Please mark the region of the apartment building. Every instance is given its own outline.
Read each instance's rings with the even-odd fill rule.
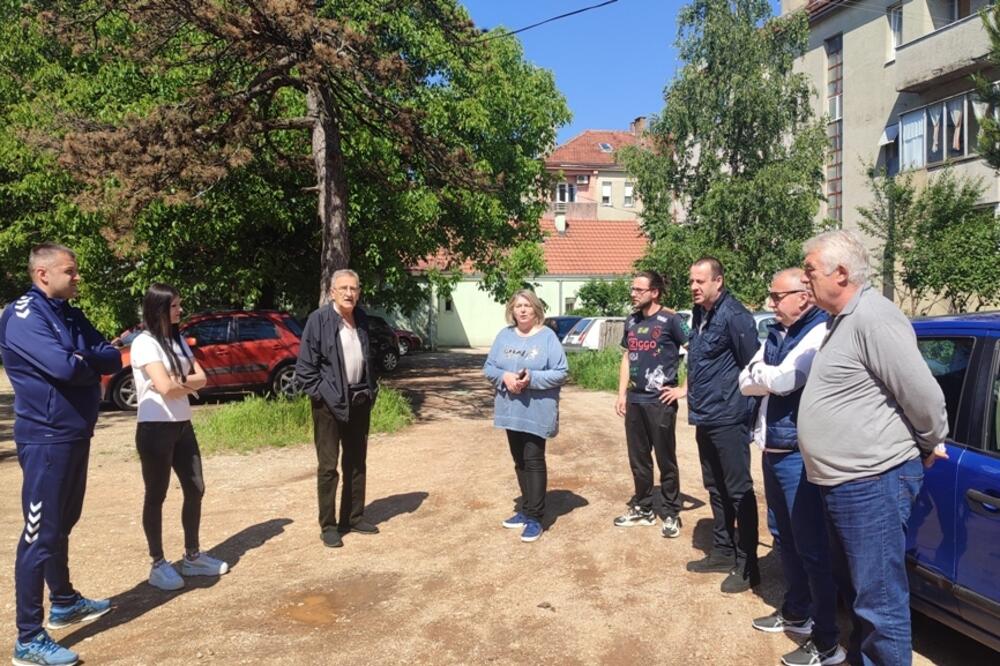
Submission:
[[[546,169],[557,178],[545,217],[559,221],[586,220],[613,220],[638,221],[642,211],[641,202],[636,198],[634,185],[623,166],[617,163],[616,154],[622,147],[637,144],[646,125],[645,117],[639,116],[631,123],[628,130],[585,130],[565,143],[557,146],[545,160]]]
[[[845,228],[858,228],[858,209],[872,200],[863,164],[874,163],[892,173],[909,172],[918,186],[949,165],[957,175],[982,178],[986,188],[980,203],[996,206],[1000,198],[1000,182],[993,170],[977,155],[976,138],[986,105],[975,97],[969,75],[979,71],[996,80],[1000,75],[985,70],[990,44],[977,11],[990,3],[983,0],[782,0],[782,14],[804,9],[808,13],[810,29],[808,49],[797,65],[812,78],[816,89],[815,112],[828,118],[828,133],[831,148],[826,165],[826,201],[818,217],[839,220]]]

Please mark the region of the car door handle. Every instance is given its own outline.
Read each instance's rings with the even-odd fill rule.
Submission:
[[[966,499],[971,508],[975,513],[989,517],[1000,517],[1000,496],[993,495],[973,489],[966,490]]]

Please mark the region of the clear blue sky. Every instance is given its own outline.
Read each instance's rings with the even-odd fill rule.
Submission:
[[[626,129],[635,116],[659,113],[663,106],[663,91],[679,65],[674,45],[677,36],[676,15],[686,0],[619,0],[613,4],[547,24],[517,35],[529,61],[554,73],[558,88],[566,98],[574,118],[558,131],[560,144],[585,129]],[[551,17],[598,3],[603,0],[459,0],[466,7],[477,26],[490,29],[499,26],[514,30]]]
[[[626,129],[635,116],[659,113],[663,105],[663,91],[677,66],[675,48],[677,10],[684,4],[681,0],[619,0],[613,4],[543,25],[513,37],[521,40],[528,61],[554,72],[557,86],[566,98],[573,115],[571,122],[559,130],[558,137],[560,144],[585,129]],[[598,3],[603,0],[460,0],[466,7],[477,26],[491,29],[500,25],[513,30],[561,14]]]

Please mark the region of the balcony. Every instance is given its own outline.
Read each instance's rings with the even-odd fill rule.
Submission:
[[[567,220],[594,219],[598,219],[597,208],[597,203],[593,202],[575,202],[571,203],[557,202],[549,202],[546,212],[547,216],[552,216],[555,212],[565,213]]]
[[[967,75],[982,67],[982,63],[990,49],[989,40],[978,14],[968,16],[898,47],[896,51],[896,91],[901,92],[921,92],[938,85]]]

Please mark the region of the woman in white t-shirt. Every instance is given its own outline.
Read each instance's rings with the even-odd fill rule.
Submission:
[[[162,541],[162,507],[170,482],[171,469],[175,470],[183,491],[182,523],[185,537],[185,552],[179,571],[185,576],[225,574],[229,564],[200,552],[199,533],[202,497],[205,490],[200,453],[192,425],[189,397],[206,384],[206,376],[178,329],[182,310],[179,293],[169,285],[153,283],[143,299],[143,331],[131,344],[131,363],[138,399],[138,423],[136,440],[145,488],[143,526],[152,560],[149,584],[161,589],[174,590],[184,587],[184,579],[164,556]]]

